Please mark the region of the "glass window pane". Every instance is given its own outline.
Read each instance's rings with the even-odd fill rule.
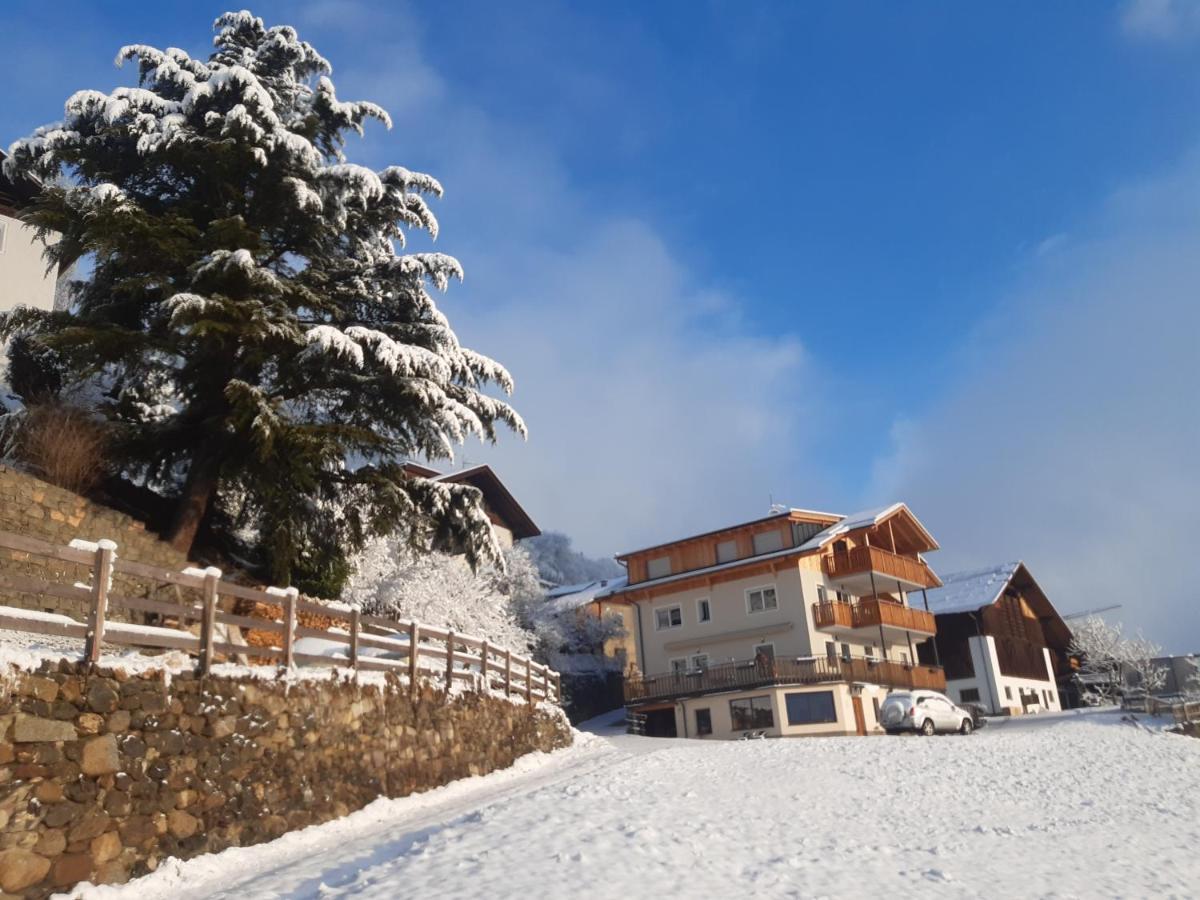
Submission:
[[[807,693],[790,693],[785,696],[786,711],[789,725],[800,725],[837,722],[836,710],[832,691]]]

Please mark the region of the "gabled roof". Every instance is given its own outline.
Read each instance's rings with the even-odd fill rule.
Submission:
[[[840,518],[839,514],[794,508],[790,508],[774,512],[762,517],[656,544],[617,554],[614,558],[618,560],[624,560],[632,556],[687,542],[711,537],[777,519],[787,518],[802,521],[815,521],[819,523]]]
[[[579,608],[595,600],[621,590],[627,583],[626,575],[613,578],[600,579],[585,583],[558,587],[547,592],[546,599],[546,607],[555,612],[560,612]]]
[[[403,466],[411,475],[445,483],[467,483],[482,491],[486,505],[509,529],[517,540],[541,535],[540,530],[491,468],[486,464],[443,474],[426,466],[409,462]]]
[[[996,602],[1008,586],[1021,563],[1014,561],[979,569],[940,575],[943,587],[927,590],[927,597],[930,611],[936,614],[947,614],[977,611]]]
[[[1020,592],[1038,617],[1050,646],[1065,648],[1071,640],[1071,631],[1022,561],[1014,561],[983,568],[942,575],[943,587],[928,590],[926,594],[930,611],[937,615],[974,613],[997,602],[1010,587]]]
[[[800,547],[804,550],[813,550],[822,548],[832,541],[842,536],[858,530],[877,526],[896,516],[902,516],[906,521],[927,544],[926,550],[937,550],[939,545],[929,532],[903,502],[897,502],[887,506],[865,510],[843,517],[837,522],[812,537]]]

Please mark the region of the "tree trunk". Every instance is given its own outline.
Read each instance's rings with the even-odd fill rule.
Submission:
[[[219,455],[202,452],[193,460],[181,495],[178,501],[166,538],[172,547],[190,557],[193,543],[218,486]]]

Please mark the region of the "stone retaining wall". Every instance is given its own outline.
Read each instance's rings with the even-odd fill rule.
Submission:
[[[62,546],[77,538],[93,540],[104,538],[116,541],[121,558],[178,571],[188,566],[187,557],[146,529],[143,524],[129,516],[5,465],[0,465],[0,529]],[[88,567],[0,549],[3,558],[0,571],[67,584],[89,581]],[[79,619],[87,618],[86,603],[74,600],[0,591],[0,604],[63,614]],[[114,580],[114,590],[140,597],[148,593],[145,582],[118,575]],[[178,589],[171,588],[154,592],[158,599],[184,599]]]
[[[334,679],[283,681],[150,672],[130,676],[120,669],[99,668],[88,674],[82,663],[45,664],[37,674],[15,673],[0,693],[0,892],[38,899],[82,881],[117,883],[153,870],[168,855],[182,858],[270,840],[288,831],[343,816],[380,796],[398,797],[504,767],[531,750],[547,751],[571,744],[571,732],[560,712],[475,693],[449,695],[432,685],[421,685],[415,696],[392,675],[369,685]]]

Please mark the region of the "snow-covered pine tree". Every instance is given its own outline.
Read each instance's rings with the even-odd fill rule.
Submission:
[[[102,414],[115,426],[123,472],[175,502],[167,537],[186,552],[203,524],[218,538],[247,534],[277,582],[338,581],[347,555],[373,535],[401,527],[416,544],[463,548],[472,562],[500,557],[476,489],[406,478],[398,464],[407,457],[445,458],[468,434],[495,441],[498,423],[524,434],[522,419],[508,404],[483,392],[489,384],[511,393],[512,379],[501,365],[462,346],[430,293],[463,276],[458,261],[442,253],[400,253],[407,229],[423,229],[436,239],[438,224],[423,196],[442,194],[436,179],[395,165],[377,172],[344,160],[344,136],[373,118],[391,127],[387,112],[372,103],[339,100],[326,61],[289,26],[265,28],[262,20],[242,11],[217,18],[214,53],[204,62],[178,50],[128,45],[116,59],[138,61],[138,87],[79,91],[66,102],[64,119],[12,144],[7,172],[38,177],[47,186],[27,218],[44,236],[62,235],[46,252],[52,264],[90,256],[92,273],[77,286],[69,312],[16,311],[0,319],[0,336],[23,334],[56,351],[67,390],[103,386]]]

